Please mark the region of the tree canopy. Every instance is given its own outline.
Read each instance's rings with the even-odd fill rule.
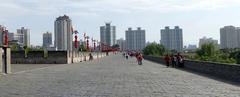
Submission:
[[[165,47],[162,45],[154,43],[152,43],[148,45],[143,49],[143,54],[146,55],[160,56],[163,56],[166,51]]]

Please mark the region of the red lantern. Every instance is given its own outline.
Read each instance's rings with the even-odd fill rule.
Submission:
[[[96,48],[96,44],[94,40],[94,51]]]
[[[8,30],[5,30],[5,45],[8,46]]]
[[[87,38],[87,50],[89,50],[89,40]]]
[[[77,38],[79,37],[75,36],[75,48],[78,48],[78,42]]]
[[[75,46],[74,44],[75,48],[78,48],[78,35],[77,37],[78,32],[77,31],[73,31],[75,32]]]

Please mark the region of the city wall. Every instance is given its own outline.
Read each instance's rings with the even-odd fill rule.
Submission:
[[[233,81],[240,82],[240,67],[239,65],[225,64],[215,63],[209,62],[195,61],[189,60],[185,60],[184,62],[184,66],[186,66],[182,69],[185,69],[206,74],[208,74],[219,78]],[[165,64],[164,60],[162,59],[164,58],[149,56],[144,56],[145,59],[148,60],[158,63]]]
[[[25,52],[23,51],[12,51],[11,54],[11,63],[14,64],[65,64],[78,63],[84,61],[88,61],[89,59],[89,52],[78,52],[60,51],[48,51],[48,54],[44,56],[44,52],[42,51],[32,51],[28,52],[27,56],[25,56]],[[97,52],[93,52],[92,54],[95,60],[96,59],[101,58],[107,55],[105,53]]]
[[[11,73],[12,69],[11,71],[11,64],[10,59],[11,61],[11,55],[10,57],[11,53],[11,49],[6,47],[2,47],[4,48],[0,48],[0,56],[1,54],[0,59],[0,73],[6,74]]]

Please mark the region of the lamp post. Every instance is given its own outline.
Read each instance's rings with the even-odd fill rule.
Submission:
[[[11,56],[10,53],[11,51],[8,47],[8,30],[5,29],[7,28],[3,28],[1,29],[2,31],[4,36],[3,39],[4,37],[3,44],[3,49],[2,47],[3,51],[2,54],[3,52],[3,57],[2,62],[3,60],[2,66],[1,70],[2,68],[2,73],[9,74],[7,73],[11,73],[11,62],[9,56]]]
[[[78,35],[77,37],[78,31],[74,31],[75,35],[75,45],[74,45],[77,50],[78,47]]]
[[[8,30],[6,30],[4,31],[5,35],[5,42],[4,44],[7,48],[8,46]]]
[[[76,53],[74,53],[78,55],[75,55],[75,57],[79,57],[79,53],[78,50],[79,52],[78,47],[78,35],[77,37],[78,31],[76,29],[74,32],[75,34],[75,38],[74,36],[75,40],[75,44],[74,44],[76,51],[75,49]],[[79,42],[80,42],[80,41],[79,40]]]
[[[89,36],[86,36],[87,41],[86,46],[87,44],[87,49],[89,52]]]
[[[94,46],[94,41],[92,36],[91,41],[92,42],[90,46],[91,51],[94,51],[92,47]]]
[[[84,46],[86,50],[86,43],[87,45],[86,40],[86,33],[84,31],[83,35],[84,41]]]
[[[96,40],[93,40],[94,44],[94,52],[96,49]]]
[[[96,40],[97,50],[99,50],[99,42],[100,41]]]

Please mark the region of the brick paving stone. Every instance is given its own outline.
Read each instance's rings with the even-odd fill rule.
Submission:
[[[148,61],[144,60],[144,65],[141,66],[137,65],[136,61],[133,57],[128,60],[123,59],[121,55],[114,55],[90,62],[85,62],[77,64],[70,64],[62,65],[50,66],[46,68],[38,69],[20,73],[3,76],[1,76],[0,81],[0,97],[240,97],[240,87],[215,80],[206,77],[180,70],[172,68],[166,68],[165,66],[161,65]]]

